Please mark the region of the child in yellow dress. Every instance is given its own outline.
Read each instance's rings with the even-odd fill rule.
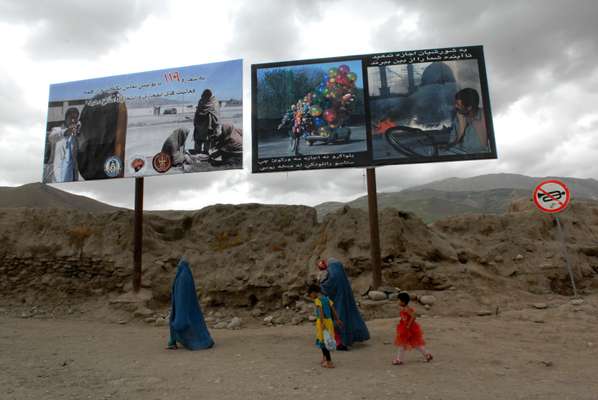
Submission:
[[[319,286],[315,285],[310,285],[308,289],[308,295],[314,302],[316,310],[315,309],[316,321],[316,345],[322,350],[323,358],[320,365],[325,368],[334,368],[334,365],[331,360],[330,351],[326,348],[324,338],[324,331],[327,330],[331,337],[335,338],[333,318],[338,326],[342,326],[342,321],[340,321],[334,308],[334,303],[328,297],[321,294]]]

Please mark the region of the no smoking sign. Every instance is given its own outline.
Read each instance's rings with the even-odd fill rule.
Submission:
[[[569,203],[571,195],[568,188],[563,182],[556,180],[547,180],[537,185],[533,193],[533,198],[535,203],[540,210],[549,213],[555,213],[563,211]]]

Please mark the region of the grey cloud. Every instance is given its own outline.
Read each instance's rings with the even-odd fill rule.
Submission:
[[[548,1],[508,1],[491,3],[461,0],[448,4],[439,1],[423,2],[394,1],[399,8],[411,3],[410,11],[418,10],[419,22],[416,35],[399,38],[396,28],[400,22],[400,16],[391,16],[376,32],[372,41],[377,47],[384,47],[386,51],[410,48],[424,48],[463,45],[484,45],[491,93],[494,99],[493,109],[500,112],[512,101],[529,91],[538,90],[542,84],[533,79],[541,71],[553,77],[555,84],[576,81],[597,63],[598,43],[595,39],[598,33],[595,17],[598,13],[598,3],[591,0],[580,0],[573,4],[556,0]]]
[[[155,0],[129,2],[131,1],[106,0],[101,2],[69,0],[57,0],[50,2],[0,0],[0,20],[13,24],[18,23],[26,25],[32,29],[32,34],[28,37],[26,49],[37,58],[58,59],[74,59],[95,56],[104,52],[124,41],[127,32],[137,29],[150,14],[164,9],[163,2]]]
[[[285,1],[268,0],[259,2],[244,2],[234,18],[234,27],[233,36],[228,47],[230,54],[262,62],[274,61],[275,59],[286,60],[296,59],[295,55],[299,49],[302,26],[302,21],[309,19],[315,19],[319,18],[321,7],[336,1],[299,0]]]
[[[31,121],[36,120],[40,120],[40,116],[37,110],[27,104],[24,97],[22,88],[13,81],[9,79],[2,79],[0,82],[0,98],[3,99],[0,109],[0,138],[6,135],[8,127],[22,127],[25,125],[30,126]]]

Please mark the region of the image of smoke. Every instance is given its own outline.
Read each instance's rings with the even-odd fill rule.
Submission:
[[[242,60],[176,68],[51,85],[44,162],[43,182],[50,183],[196,172],[236,168],[242,168]]]
[[[481,79],[479,60],[467,53],[453,49],[454,55],[445,55],[442,50],[409,52],[407,57],[395,57],[386,62],[375,62],[367,67],[368,79],[373,161],[378,164],[441,161],[486,158],[495,158],[494,142],[489,107],[485,102],[487,91],[485,80]],[[416,62],[429,59],[438,61]]]
[[[315,63],[278,66],[274,65],[254,66],[253,71],[254,88],[253,93],[253,135],[254,151],[258,152],[254,160],[254,172],[264,172],[276,170],[311,169],[346,166],[355,166],[359,161],[361,156],[365,157],[367,149],[362,64],[361,60],[343,60]]]

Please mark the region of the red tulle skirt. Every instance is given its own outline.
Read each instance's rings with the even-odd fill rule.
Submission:
[[[421,328],[417,322],[413,322],[410,328],[408,330],[406,321],[400,321],[396,328],[396,335],[394,343],[396,346],[403,347],[407,349],[415,348],[424,346],[425,344]]]

